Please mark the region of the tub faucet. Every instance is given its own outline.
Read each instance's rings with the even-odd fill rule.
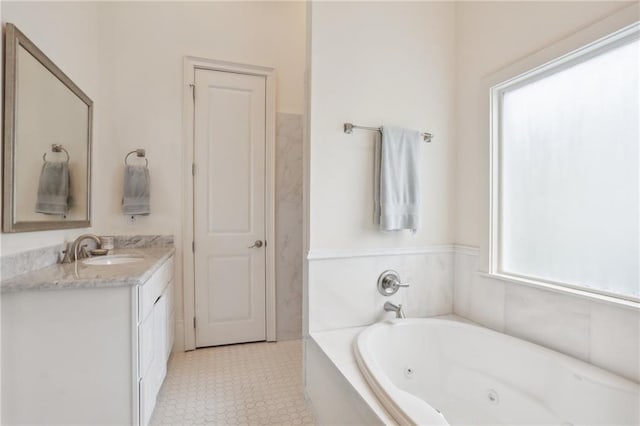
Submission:
[[[397,318],[403,319],[406,318],[403,308],[401,304],[396,305],[388,301],[384,303],[384,310],[388,312],[395,312]]]

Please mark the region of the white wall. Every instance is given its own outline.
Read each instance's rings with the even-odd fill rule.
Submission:
[[[93,231],[99,233],[180,234],[182,209],[181,200],[181,173],[183,56],[188,55],[277,67],[277,111],[282,112],[301,113],[303,109],[303,82],[305,31],[305,4],[295,2],[189,3],[139,2],[106,3],[92,2],[20,2],[2,2],[3,21],[14,23],[94,100],[95,112],[93,166]],[[122,165],[125,153],[138,147],[146,148],[152,174],[152,215],[138,218],[133,226],[121,212]],[[2,235],[3,255],[58,243],[82,232],[71,230]]]
[[[38,2],[2,2],[3,19],[14,23],[30,38],[94,100],[93,195],[93,232],[99,234],[174,234],[178,260],[181,258],[183,205],[182,201],[183,85],[183,57],[187,55],[243,63],[275,67],[277,71],[276,111],[299,114],[303,111],[306,26],[305,3],[296,2]],[[151,177],[151,215],[137,218],[133,225],[121,212],[123,160],[126,153],[137,148],[146,148]],[[2,254],[9,254],[71,240],[86,230],[78,230],[25,233],[12,235],[2,234]],[[182,318],[181,261],[176,263],[177,320]],[[295,306],[290,306],[286,318],[294,317]],[[295,327],[288,327],[287,335],[291,335]],[[295,287],[296,283],[287,282],[286,286]]]
[[[100,23],[100,8],[98,3],[60,2],[11,2],[3,1],[1,5],[2,13],[2,23],[10,22],[14,24],[30,39],[94,101],[94,145],[105,143],[101,132],[107,119],[103,101],[105,97],[104,77],[100,64],[100,42],[98,30]],[[0,235],[2,255],[10,254],[45,246],[56,245],[66,240],[71,240],[87,229],[5,234]],[[95,178],[93,184],[96,189]],[[94,220],[97,215],[94,211]]]
[[[489,75],[518,60],[550,45],[630,4],[629,2],[554,2],[531,1],[527,2],[461,2],[456,4],[457,113],[456,186],[456,200],[455,243],[476,246],[481,244],[481,233],[486,226],[482,221],[483,197],[487,190],[482,186],[484,169],[489,157],[485,142],[488,137],[484,124],[488,119],[481,105],[488,102],[488,93],[483,93],[483,80]]]
[[[276,109],[280,112],[301,113],[303,108],[303,81],[305,37],[305,9],[303,3],[252,2],[114,2],[104,6],[102,18],[105,41],[104,64],[110,76],[110,93],[109,106],[113,111],[113,124],[107,137],[108,143],[95,148],[94,156],[106,164],[101,174],[96,170],[96,176],[103,176],[97,184],[97,191],[106,195],[94,202],[97,230],[112,233],[174,234],[180,260],[182,243],[182,154],[183,132],[182,108],[183,90],[183,57],[187,55],[256,65],[273,66],[277,71]],[[136,225],[130,225],[120,211],[122,161],[125,153],[138,147],[147,149],[152,188],[151,215],[138,218]],[[181,261],[176,266],[176,317],[179,321],[183,315]]]
[[[111,97],[108,102],[113,110],[113,125],[106,144],[96,148],[94,155],[110,166],[105,172],[109,178],[100,180],[98,190],[106,196],[96,200],[96,228],[116,232],[172,233],[179,236],[183,206],[181,205],[182,113],[183,79],[183,56],[188,55],[244,63],[277,67],[277,111],[301,113],[303,105],[304,33],[304,5],[296,3],[174,2],[114,2],[104,6],[102,17],[105,38],[104,65],[108,70]],[[131,227],[120,211],[121,166],[125,153],[138,147],[146,148],[152,179],[152,215],[138,219],[138,223]]]
[[[318,2],[312,4],[311,52],[310,171],[310,250],[334,250],[397,247],[414,247],[453,242],[453,173],[455,78],[454,3],[338,2]],[[341,127],[345,121],[368,126],[394,125],[435,133],[434,141],[423,149],[422,166],[422,228],[415,236],[407,232],[382,233],[373,226],[373,170],[374,132],[356,131],[350,135],[344,134]]]
[[[395,268],[411,286],[390,299],[403,304],[409,315],[422,316],[451,313],[452,254],[445,248],[423,247],[453,243],[453,174],[455,77],[454,62],[454,3],[344,2],[316,2],[311,5],[310,111],[309,164],[310,182],[307,188],[310,205],[310,251],[307,288],[309,332],[368,324],[391,315],[382,310],[386,298],[377,293],[376,278],[386,269]],[[408,232],[382,233],[373,226],[373,178],[374,132],[359,131],[347,136],[342,129],[344,121],[369,126],[392,125],[414,128],[436,134],[433,143],[424,146],[422,160],[423,227],[415,236]]]

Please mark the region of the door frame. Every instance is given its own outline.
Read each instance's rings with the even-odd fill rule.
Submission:
[[[183,233],[182,244],[184,332],[184,349],[187,351],[196,349],[195,318],[195,283],[194,264],[195,258],[192,246],[194,239],[194,184],[192,168],[194,161],[194,81],[196,69],[227,72],[265,77],[266,82],[265,115],[265,239],[267,243],[265,249],[265,299],[266,341],[276,341],[276,290],[275,267],[275,151],[276,123],[275,68],[237,63],[190,56],[184,56],[183,89],[183,142],[182,146],[183,166]]]

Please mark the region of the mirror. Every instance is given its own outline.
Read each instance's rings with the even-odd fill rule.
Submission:
[[[55,64],[12,24],[7,23],[5,33],[5,80],[4,165],[3,232],[17,232],[86,227],[90,226],[90,198],[92,119],[93,101],[63,73]]]

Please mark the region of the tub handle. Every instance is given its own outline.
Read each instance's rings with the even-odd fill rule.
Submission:
[[[379,277],[377,284],[378,291],[385,296],[390,296],[394,294],[402,287],[408,287],[411,285],[408,283],[402,283],[398,273],[393,270],[384,271]]]

